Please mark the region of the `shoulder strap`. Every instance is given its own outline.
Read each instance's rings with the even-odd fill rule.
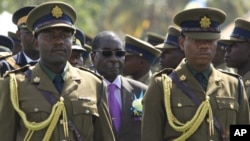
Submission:
[[[16,65],[16,61],[13,59],[14,58],[10,56],[10,57],[5,58],[5,59],[11,66],[12,67],[15,69],[21,68],[20,67],[17,63]]]
[[[194,92],[190,89],[186,83],[180,81],[176,73],[173,71],[169,76],[176,85],[185,93],[186,93],[189,98],[198,106],[199,106],[201,102],[196,96]],[[222,130],[220,125],[217,119],[215,118],[217,117],[213,117],[214,119],[214,125],[216,129],[219,133],[221,138],[221,141],[226,141],[224,133]]]

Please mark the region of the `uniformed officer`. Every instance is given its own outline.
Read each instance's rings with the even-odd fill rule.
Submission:
[[[14,33],[10,31],[8,31],[8,37],[10,37],[14,42],[14,46],[12,50],[12,54],[15,55],[16,54],[22,50],[22,47],[20,39],[17,38],[16,33]]]
[[[90,35],[86,34],[85,35],[85,42],[84,47],[86,50],[86,52],[83,52],[83,59],[85,60],[85,64],[84,67],[89,69],[92,70],[94,69],[94,67],[91,61],[91,57],[90,56],[92,55],[90,55],[92,51],[92,41],[93,39]]]
[[[75,30],[74,24],[76,20],[76,12],[73,7],[64,2],[50,1],[39,5],[30,12],[27,19],[27,28],[33,32],[36,38],[35,43],[39,50],[41,58],[39,62],[35,66],[25,67],[8,73],[6,77],[0,79],[0,121],[1,125],[0,130],[0,134],[1,140],[8,141],[30,141],[28,140],[37,141],[42,140],[49,141],[114,141],[111,123],[111,119],[107,108],[106,97],[106,85],[103,85],[102,78],[89,71],[80,69],[72,66],[67,61],[71,54],[71,48]]]
[[[145,84],[148,84],[150,79],[151,79],[152,75],[151,67],[154,62],[156,59],[156,58],[160,56],[161,51],[157,49],[152,45],[142,40],[127,34],[126,36],[125,34],[125,49],[127,53],[126,54],[125,59],[125,63],[123,71],[123,75],[132,77],[132,79],[139,81]]]
[[[8,57],[12,56],[12,49],[14,45],[14,43],[12,39],[6,36],[2,35],[0,35],[0,60],[4,59]]]
[[[226,72],[222,72],[214,68],[211,62],[216,52],[217,41],[220,37],[220,32],[219,25],[224,22],[226,15],[222,10],[215,8],[208,7],[206,8],[197,8],[184,10],[176,14],[173,19],[174,23],[181,27],[181,36],[179,39],[179,44],[181,48],[185,53],[185,57],[179,65],[174,70],[166,69],[155,75],[150,84],[143,99],[142,137],[142,141],[168,141],[172,140],[177,141],[199,141],[203,140],[210,141],[229,141],[230,125],[235,124],[249,124],[249,108],[246,93],[241,84],[242,81],[238,75],[233,74]]]
[[[178,40],[181,34],[180,35],[180,30],[178,27],[170,25],[168,28],[168,29],[164,42],[160,44],[155,46],[158,49],[162,51],[159,62],[161,66],[162,70],[164,68],[176,68],[181,61],[184,57],[184,52],[180,48]]]
[[[83,67],[85,63],[85,60],[83,58],[83,53],[88,51],[84,48],[85,41],[85,37],[83,32],[78,28],[76,29],[75,38],[73,39],[72,50],[71,57],[69,58],[69,62],[70,62],[72,66],[77,67]]]
[[[249,27],[250,25],[250,21],[247,20],[242,18],[236,18],[235,21],[235,26],[231,35],[229,39],[222,39],[219,41],[228,44],[227,48],[226,46],[225,60],[228,67],[231,67],[237,69],[238,74],[241,75],[243,80],[244,84],[248,97],[249,101],[250,99],[250,31]]]
[[[225,51],[226,53],[225,48],[226,48],[228,44],[218,41],[217,44],[216,53],[212,61],[213,64],[216,69],[221,69],[225,71],[232,72],[230,73],[235,73],[237,72],[236,69],[231,68],[227,66],[225,61],[224,59]]]
[[[35,6],[31,5],[32,6],[25,6],[19,9],[14,12],[12,17],[12,21],[17,27],[16,36],[20,39],[22,47],[22,48],[21,52],[20,52],[15,55],[11,57],[6,58],[0,62],[0,75],[2,76],[4,75],[6,71],[11,71],[9,70],[17,69],[24,66],[28,64],[31,65],[33,65],[37,63],[39,59],[39,52],[37,48],[35,46],[34,38],[31,31],[29,31],[26,25],[27,16],[28,14]]]
[[[165,37],[157,33],[153,32],[147,32],[146,35],[145,41],[149,43],[155,47],[155,46],[163,43],[165,38],[163,38]],[[159,55],[151,66],[151,70],[153,74],[154,73],[160,70],[161,68],[160,63],[159,65],[160,57]]]
[[[164,38],[165,40],[164,36],[162,36],[156,33],[152,32],[147,32],[145,41],[149,43],[154,46],[155,46],[164,42]]]
[[[6,36],[2,35],[0,35],[0,52],[2,53],[3,52],[7,52],[11,53],[14,45],[14,43],[12,39]]]

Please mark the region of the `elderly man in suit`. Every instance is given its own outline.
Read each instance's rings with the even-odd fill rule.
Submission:
[[[121,76],[121,72],[123,68],[125,57],[125,52],[123,43],[121,39],[118,35],[111,31],[102,31],[96,35],[92,43],[92,52],[91,57],[97,73],[103,76],[105,81],[108,86],[108,91],[107,96],[109,104],[109,109],[113,124],[113,130],[117,141],[140,141],[141,133],[141,119],[142,109],[141,100],[147,87],[146,85],[140,82]]]

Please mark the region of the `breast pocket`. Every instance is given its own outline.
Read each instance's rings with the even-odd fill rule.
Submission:
[[[90,101],[78,100],[73,100],[71,101],[73,110],[72,108],[73,113],[74,123],[77,123],[77,125],[81,131],[89,131],[93,130],[93,120],[94,118],[99,116],[98,111],[96,105],[97,104]]]
[[[20,105],[21,108],[25,113],[28,121],[33,122],[40,122],[46,120],[49,116],[51,112],[51,108],[52,108],[50,104],[44,102],[42,103],[43,102],[33,101],[29,101],[25,102],[22,102]]]
[[[234,121],[236,120],[236,116],[239,109],[239,105],[237,99],[229,97],[218,97],[217,95],[216,100],[220,115],[226,116],[230,122],[230,120]]]
[[[179,97],[181,96],[177,96],[171,99],[172,103],[171,105],[172,109],[172,112],[177,119],[182,122],[186,122],[190,120],[194,115],[195,111],[196,113],[197,107],[191,99],[187,97],[183,96]]]

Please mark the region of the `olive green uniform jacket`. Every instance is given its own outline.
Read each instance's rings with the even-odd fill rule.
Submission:
[[[248,102],[246,94],[244,90],[241,98],[238,97],[238,78],[214,69],[211,64],[212,71],[208,81],[207,91],[204,91],[201,86],[186,66],[186,62],[182,61],[178,67],[174,71],[177,73],[178,77],[182,77],[182,81],[184,81],[192,90],[201,101],[205,100],[206,96],[209,96],[213,114],[216,118],[225,134],[228,140],[229,136],[229,129],[231,124],[249,124],[249,109]],[[164,99],[163,86],[162,82],[161,73],[167,73],[163,71],[157,75],[155,75],[150,84],[145,94],[143,101],[142,135],[142,141],[171,141],[182,134],[173,129],[169,124],[166,114]],[[193,101],[177,86],[172,82],[172,88],[170,89],[171,97],[171,108],[174,115],[180,122],[185,123],[191,119],[194,115],[197,109],[197,107]],[[203,120],[203,121],[199,127],[186,141],[218,141],[220,140],[218,132],[216,130],[212,136],[209,135],[209,128],[207,118]],[[239,105],[238,100],[241,100]]]
[[[249,71],[243,76],[242,80],[243,79],[244,84],[248,98],[249,102],[250,100],[250,71]]]
[[[112,131],[111,120],[109,115],[107,106],[106,93],[104,93],[99,105],[97,106],[98,97],[100,97],[102,92],[102,86],[106,92],[106,86],[103,87],[102,80],[90,72],[72,67],[68,62],[69,70],[66,72],[63,90],[61,95],[64,99],[67,115],[71,120],[82,137],[84,141],[114,141],[114,136]],[[28,121],[35,122],[40,122],[46,120],[50,114],[52,109],[51,105],[43,95],[40,90],[46,91],[58,100],[60,95],[52,82],[47,75],[43,71],[38,63],[35,67],[30,68],[32,73],[30,79],[22,72],[26,70],[15,70],[18,87],[18,94],[19,100],[18,100],[20,108],[26,115]],[[0,140],[7,141],[23,141],[26,134],[27,130],[23,122],[17,114],[12,105],[10,99],[9,76],[0,79],[0,131]],[[64,133],[63,126],[58,122],[49,141],[75,141],[73,133],[71,129],[69,129],[69,136],[65,138]],[[31,137],[31,141],[41,141],[43,138],[48,127],[34,132],[33,136]]]

